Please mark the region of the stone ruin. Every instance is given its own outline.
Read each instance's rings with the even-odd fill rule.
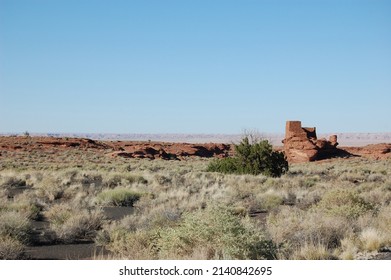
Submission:
[[[284,151],[286,156],[289,163],[295,163],[308,162],[332,157],[338,154],[340,150],[335,147],[338,145],[337,139],[337,135],[330,135],[329,140],[323,139],[317,139],[315,127],[301,127],[301,121],[287,121],[286,126],[285,139],[282,141],[284,145]]]

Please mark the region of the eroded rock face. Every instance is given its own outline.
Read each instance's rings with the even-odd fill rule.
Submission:
[[[391,157],[391,143],[382,143],[378,144],[372,144],[361,147],[345,147],[344,149],[352,154],[372,159],[380,160],[385,159],[390,159]]]
[[[283,140],[284,146],[284,151],[287,158],[288,162],[293,163],[307,162],[325,158],[330,157],[337,153],[339,151],[336,147],[338,144],[336,135],[330,136],[329,140],[323,139],[317,139],[315,127],[301,127],[301,121],[287,121],[286,126],[285,139]]]
[[[144,158],[155,159],[159,158],[169,160],[178,160],[189,157],[217,157],[221,158],[226,157],[230,154],[231,150],[231,145],[225,144],[217,144],[213,143],[207,144],[203,144],[173,143],[145,143],[141,143],[125,144],[123,148],[110,154],[113,156],[117,156],[131,158]]]

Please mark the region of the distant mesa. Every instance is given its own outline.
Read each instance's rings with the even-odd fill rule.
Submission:
[[[309,162],[317,160],[329,158],[337,156],[348,155],[348,153],[337,148],[338,143],[337,140],[337,135],[331,135],[327,141],[325,138],[317,139],[316,131],[316,127],[302,127],[301,121],[287,121],[286,124],[285,138],[283,141],[285,154],[289,163],[296,163]]]

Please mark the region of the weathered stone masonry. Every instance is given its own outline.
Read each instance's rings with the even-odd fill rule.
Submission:
[[[315,127],[301,127],[301,121],[286,121],[286,127],[285,138],[282,142],[284,143],[284,151],[286,155],[288,162],[292,163],[307,162],[325,158],[331,157],[338,153],[338,149],[336,147],[338,144],[336,135],[330,135],[329,140],[323,139],[317,139]]]

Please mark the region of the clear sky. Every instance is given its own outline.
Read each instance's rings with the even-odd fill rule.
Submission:
[[[70,0],[0,0],[0,132],[81,132],[132,133],[240,133],[245,129],[255,129],[261,132],[284,133],[285,120],[301,120],[304,126],[316,126],[319,132],[391,132],[391,1],[329,0],[288,1],[270,0],[196,0],[112,0],[102,1]]]

